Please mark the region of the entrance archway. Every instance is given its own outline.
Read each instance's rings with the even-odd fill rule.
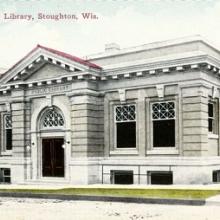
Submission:
[[[64,129],[65,125],[65,121],[62,112],[56,107],[49,107],[51,108],[46,108],[41,115],[41,117],[39,121],[40,123],[39,127],[41,136],[40,140],[41,142],[41,167],[42,177],[64,177],[65,175],[65,156],[64,134],[61,133]]]

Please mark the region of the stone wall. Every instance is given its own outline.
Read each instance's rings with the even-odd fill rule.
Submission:
[[[71,122],[72,132],[71,136],[72,140],[72,149],[71,151],[72,157],[96,157],[103,156],[104,144],[104,124],[103,97],[96,96],[90,95],[84,95],[80,96],[76,96],[71,98],[71,105],[72,103],[71,112]]]
[[[182,117],[183,123],[182,121],[183,127],[183,147],[182,151],[184,156],[200,156],[207,155],[208,139],[208,102],[207,89],[204,87],[193,87],[195,88],[189,87],[191,88],[182,88]]]

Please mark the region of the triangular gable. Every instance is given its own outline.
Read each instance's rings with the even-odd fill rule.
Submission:
[[[62,76],[69,75],[70,71],[66,69],[54,64],[46,62],[42,67],[40,67],[34,72],[29,75],[28,75],[24,78],[23,79],[24,82],[28,82],[41,81],[53,78],[58,78]],[[77,72],[81,72],[79,69]]]
[[[60,67],[64,69],[70,73],[74,73],[80,71],[87,71],[91,70],[93,72],[100,72],[101,68],[101,67],[88,61],[72,55],[50,48],[39,45],[38,45],[24,57],[20,60],[7,71],[4,74],[1,79],[1,83],[5,84],[9,83],[10,84],[18,82],[23,82],[33,74],[39,69],[47,63],[49,63]]]

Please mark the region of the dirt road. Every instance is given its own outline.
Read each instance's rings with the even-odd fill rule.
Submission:
[[[83,201],[64,201],[56,200],[34,199],[3,198],[0,198],[0,220],[71,220],[150,220],[148,219],[158,220],[219,220],[220,218],[219,206],[188,206],[166,205],[156,205],[144,204],[124,203],[99,202]]]

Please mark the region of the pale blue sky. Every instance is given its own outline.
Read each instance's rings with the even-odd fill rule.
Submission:
[[[105,43],[116,42],[122,47],[133,46],[150,42],[197,34],[201,34],[210,40],[220,45],[220,0],[120,0],[0,0],[0,67],[9,67],[34,47],[37,43],[67,52],[80,56],[92,53],[103,51]],[[99,20],[85,21],[81,19],[77,21],[41,21],[36,19],[30,22],[24,21],[7,21],[3,19],[3,13],[8,13],[31,14],[36,17],[39,12],[54,14],[58,13],[77,14],[84,12],[92,12],[98,14]]]

